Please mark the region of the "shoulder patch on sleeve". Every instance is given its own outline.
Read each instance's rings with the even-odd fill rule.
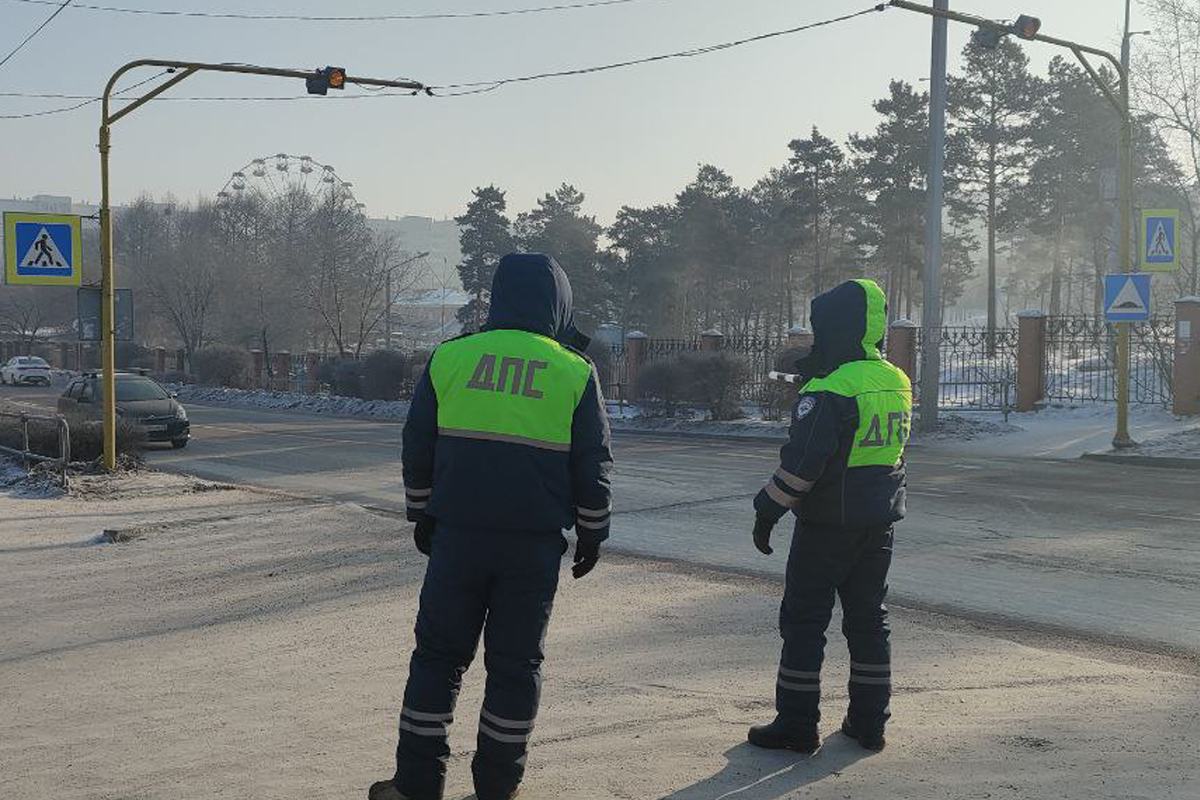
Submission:
[[[806,395],[801,398],[796,406],[795,415],[796,420],[802,420],[812,412],[817,407],[817,399],[811,395]]]

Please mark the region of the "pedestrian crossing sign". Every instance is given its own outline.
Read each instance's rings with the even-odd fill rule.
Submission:
[[[1149,320],[1151,313],[1151,275],[1145,273],[1109,275],[1105,276],[1105,316],[1107,322],[1140,322]]]
[[[1179,211],[1175,209],[1143,210],[1142,239],[1142,266],[1144,270],[1154,272],[1171,272],[1177,270],[1179,265]]]
[[[82,251],[81,220],[79,216],[71,215],[5,212],[3,216],[3,245],[5,264],[5,281],[11,285],[42,285],[81,286],[83,260]]]

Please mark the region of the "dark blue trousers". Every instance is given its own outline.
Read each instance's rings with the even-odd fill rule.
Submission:
[[[865,528],[797,523],[787,565],[785,593],[780,612],[780,629],[784,641],[776,691],[777,713],[793,726],[814,725],[819,721],[820,677],[828,628],[836,595],[840,599],[843,612],[843,628],[851,658],[848,717],[856,728],[865,732],[882,732],[890,714],[891,679],[889,630],[884,602],[893,546],[892,526]]]
[[[442,798],[449,750],[447,737],[463,675],[473,659],[482,632],[484,641],[487,676],[484,702],[479,721],[477,748],[472,767],[476,790],[481,800],[504,795],[518,785],[524,773],[527,747],[539,704],[544,639],[552,608],[565,541],[560,532],[526,532],[464,529],[438,524],[422,590],[415,631],[416,640],[399,723],[396,783],[401,792],[415,800]]]

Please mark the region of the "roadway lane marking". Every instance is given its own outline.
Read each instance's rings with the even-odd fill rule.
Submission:
[[[323,436],[317,436],[310,434],[270,431],[251,428],[241,428],[222,425],[202,424],[192,425],[193,429],[219,431],[257,436],[268,436],[297,438],[333,444],[345,444],[362,446],[383,447],[390,449],[400,449],[400,440],[388,443],[368,440],[345,439]]]

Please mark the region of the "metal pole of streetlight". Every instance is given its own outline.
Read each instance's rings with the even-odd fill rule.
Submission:
[[[942,229],[947,80],[947,19],[934,16],[932,30],[929,121],[929,150],[927,184],[926,241],[920,382],[920,428],[927,433],[937,430],[940,399],[940,341],[941,315]],[[935,9],[947,12],[949,0],[935,0]]]
[[[151,59],[141,59],[129,63],[116,70],[107,83],[102,98],[102,118],[99,134],[101,189],[100,223],[102,280],[101,295],[103,428],[104,450],[103,460],[105,468],[111,471],[116,465],[115,338],[115,272],[113,254],[113,235],[111,209],[109,160],[111,145],[111,125],[198,71],[218,72],[292,78],[306,80],[314,75],[312,71],[271,68],[233,64],[219,64]],[[110,109],[113,92],[118,80],[130,70],[144,66],[159,67],[177,74],[113,113]],[[417,92],[425,90],[425,86],[417,82],[346,76],[345,82],[359,85],[402,89]]]
[[[1107,51],[1059,38],[1033,32],[1021,37],[1029,40],[1042,42],[1071,50],[1103,95],[1114,107],[1120,116],[1122,125],[1121,177],[1121,219],[1119,235],[1119,263],[1123,269],[1131,269],[1133,264],[1132,231],[1133,207],[1133,122],[1130,107],[1130,92],[1128,71],[1120,59]],[[1117,405],[1118,409],[1117,429],[1113,441],[1114,448],[1127,448],[1134,444],[1128,430],[1128,417],[1130,374],[1130,323],[1118,323]],[[1014,33],[1014,26],[980,17],[928,6],[904,0],[890,0],[889,5],[911,11],[955,21],[1007,35]],[[1107,60],[1117,72],[1119,79],[1118,92],[1114,92],[1088,60],[1087,54]]]

